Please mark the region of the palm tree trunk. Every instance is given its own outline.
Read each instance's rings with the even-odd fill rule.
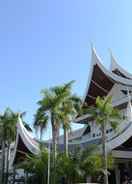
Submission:
[[[41,143],[42,138],[42,134],[40,133],[39,140]]]
[[[107,165],[107,158],[106,143],[106,126],[103,122],[102,129],[102,155],[103,155],[102,159],[104,174],[104,184],[108,184],[108,180]]]
[[[1,179],[3,184],[4,184],[5,176],[5,141],[3,136],[2,145],[2,169],[1,167],[2,171],[2,174]]]
[[[64,131],[64,150],[67,157],[68,155],[68,132],[65,126],[63,127]]]
[[[9,183],[8,182],[8,178],[9,170],[9,155],[10,147],[10,143],[8,143],[7,149],[6,162],[6,173],[5,184]]]
[[[52,127],[52,131],[53,145],[53,165],[55,165],[56,156],[57,146],[57,142],[56,129],[54,125]]]
[[[1,158],[0,163],[1,167],[0,168],[0,183],[2,183],[2,166],[3,160]],[[0,141],[1,147],[2,145],[2,138]],[[1,149],[2,151],[2,148]],[[2,156],[2,155],[1,154],[1,156]]]
[[[53,146],[53,184],[55,184],[56,176],[56,162],[57,148],[57,128],[56,128],[53,115],[51,117],[52,130],[52,134]]]
[[[59,144],[59,128],[57,128],[56,131],[56,133],[57,145]]]
[[[15,184],[15,182],[16,170],[15,165],[13,168],[13,184]]]
[[[25,184],[28,184],[28,173],[29,172],[25,171]]]
[[[55,128],[53,125],[52,129],[53,143],[53,184],[55,184],[56,176],[56,156],[57,144],[56,135]]]
[[[42,133],[42,128],[40,128],[40,143],[42,143],[42,139],[43,133],[42,135],[43,131]]]

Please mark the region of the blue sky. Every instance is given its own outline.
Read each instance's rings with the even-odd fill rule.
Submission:
[[[74,92],[81,96],[83,95],[88,77],[91,52],[90,44],[93,43],[102,59],[104,64],[108,67],[110,59],[108,50],[111,48],[119,63],[130,72],[132,72],[132,13],[131,9],[132,5],[132,1],[114,0],[109,1],[103,0],[38,0],[24,0],[20,1],[16,0],[6,0],[4,1],[0,1],[0,82],[1,86],[0,91],[0,111],[2,111],[8,106],[17,111],[27,111],[27,115],[26,118],[28,122],[32,122],[33,116],[37,107],[36,103],[40,98],[40,89],[48,87],[66,82],[73,79],[77,81],[74,86]]]

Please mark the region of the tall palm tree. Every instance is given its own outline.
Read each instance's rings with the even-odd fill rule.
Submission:
[[[1,136],[2,134],[2,181],[3,183],[7,183],[8,179],[9,160],[9,154],[11,142],[15,139],[16,132],[16,128],[17,118],[18,117],[17,114],[16,114],[9,108],[7,108],[4,113],[0,117],[0,123],[2,132]],[[6,177],[4,177],[4,173],[5,169],[6,168]],[[6,163],[6,167],[5,166],[5,162]],[[5,154],[6,156],[6,157],[5,159]],[[4,161],[6,160],[6,162]],[[6,154],[5,153],[6,151]]]
[[[7,184],[8,182],[9,165],[9,155],[11,143],[15,140],[16,134],[16,126],[19,114],[19,113],[17,113],[13,112],[10,108],[6,108],[3,114],[0,115],[0,122],[1,130],[2,146],[2,175],[1,180],[2,178],[2,183]],[[29,128],[29,126],[23,121],[23,117],[25,113],[20,113],[20,118],[21,117],[23,122],[25,123],[23,124]],[[4,177],[4,172],[6,173],[6,177]],[[6,159],[5,157],[6,155]],[[6,167],[6,171],[5,169]]]
[[[110,124],[114,130],[118,126],[120,119],[121,121],[121,116],[119,110],[113,107],[112,104],[112,97],[110,96],[108,97],[103,97],[105,98],[97,97],[96,100],[95,107],[91,107],[87,109],[84,109],[91,115],[95,121],[100,127],[102,134],[102,155],[103,153],[102,160],[104,176],[104,184],[108,184],[108,180],[107,165],[107,158],[106,141],[107,141],[106,132],[107,125]]]
[[[38,133],[38,129],[40,131],[39,135],[40,133],[40,143],[42,140],[43,133],[47,126],[48,122],[48,115],[46,115],[46,113],[42,111],[40,110],[42,109],[38,109],[35,115],[34,126],[34,127]]]
[[[52,131],[53,149],[53,164],[54,172],[56,173],[55,169],[56,151],[57,147],[57,143],[58,131],[60,127],[60,119],[58,115],[59,109],[60,108],[62,104],[70,93],[71,87],[74,81],[70,81],[70,82],[61,86],[57,86],[49,89],[43,90],[42,91],[42,99],[38,102],[39,108],[42,111],[40,112],[47,113],[48,111],[50,122],[51,120]],[[53,183],[55,183],[55,173],[54,176]]]
[[[81,101],[79,97],[75,95],[73,95],[70,93],[69,95],[62,104],[61,108],[59,109],[60,117],[64,132],[64,147],[65,153],[68,157],[68,130],[71,129],[71,123],[72,121],[75,117],[80,111],[81,107]]]

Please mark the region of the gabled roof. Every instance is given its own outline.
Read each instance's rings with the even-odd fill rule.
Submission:
[[[87,86],[83,100],[84,103],[87,103],[87,105],[94,105],[96,97],[99,96],[106,96],[109,92],[115,83],[121,84],[125,86],[132,86],[132,80],[116,74],[113,72],[108,70],[102,65],[100,57],[97,54],[95,49],[93,47],[92,49],[92,56],[91,61],[90,72],[88,80]]]
[[[39,146],[38,142],[35,141],[32,136],[27,130],[24,126],[20,117],[18,118],[17,127],[17,134],[15,144],[15,148],[13,157],[12,162],[12,164],[16,164],[18,162],[16,161],[22,160],[26,153],[38,154],[39,152]]]
[[[131,74],[128,72],[118,64],[116,59],[115,58],[111,52],[111,69],[110,67],[111,72],[112,72],[118,75],[127,79],[131,79],[132,81],[132,74]]]
[[[82,136],[85,131],[87,127],[88,126],[84,126],[84,127],[71,131],[68,132],[68,138],[69,142],[71,140],[73,140]],[[64,135],[60,135],[58,138],[58,144],[63,144],[64,142]],[[49,140],[51,143],[52,140],[53,139],[44,141],[44,143],[49,143]]]

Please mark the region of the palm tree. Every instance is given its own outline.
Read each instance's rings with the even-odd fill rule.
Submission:
[[[18,118],[17,114],[16,114],[9,108],[7,108],[4,113],[4,114],[0,116],[0,123],[2,132],[1,137],[2,135],[2,183],[7,183],[8,179],[9,160],[9,154],[11,142],[15,139],[16,132],[16,128],[17,116]],[[6,169],[6,176],[4,179],[4,175],[5,167]],[[5,166],[5,162],[6,163],[6,167]],[[4,153],[6,152],[7,154]],[[6,154],[6,158],[5,157]],[[6,162],[5,161],[6,159]]]
[[[8,182],[9,165],[9,155],[11,143],[15,140],[16,134],[16,126],[18,118],[19,113],[17,113],[13,112],[10,108],[6,108],[6,109],[3,114],[0,115],[0,122],[1,130],[2,146],[2,175],[1,180],[2,178],[2,183],[3,183],[7,184]],[[20,113],[20,118],[21,116],[22,120],[24,123],[25,126],[29,128],[29,127],[26,122],[24,122],[23,119],[23,117],[25,113]],[[4,177],[4,172],[6,173],[6,177]],[[5,157],[6,155],[6,159]],[[6,167],[6,171],[5,169]],[[30,130],[31,132],[31,129]]]
[[[84,176],[84,182],[86,182],[86,180],[89,176],[89,180],[93,180],[92,181],[93,182],[97,182],[101,183],[97,180],[100,178],[103,178],[98,176],[102,176],[102,155],[97,151],[98,147],[94,145],[90,145],[82,151],[80,161],[80,166]],[[108,168],[111,169],[113,166],[114,160],[110,154],[107,157],[108,164]],[[92,182],[90,181],[88,181],[88,182]]]
[[[83,178],[83,176],[81,172],[80,163],[80,159],[79,152],[75,153],[77,154],[69,154],[68,157],[65,153],[61,153],[57,155],[57,167],[56,165],[57,173],[57,181],[58,179],[57,183],[60,183],[60,180],[63,180],[61,181],[68,184],[77,183],[81,183]]]
[[[45,112],[41,111],[41,109],[38,109],[35,115],[34,126],[34,127],[38,133],[38,129],[40,132],[40,143],[42,140],[43,133],[47,126],[48,122],[48,114],[47,116]]]
[[[63,180],[68,184],[75,183],[84,183],[86,182],[86,178],[88,175],[92,175],[93,176],[99,172],[100,172],[101,166],[101,159],[100,155],[93,154],[94,150],[95,152],[95,147],[94,147],[91,146],[84,150],[83,150],[78,147],[79,148],[75,148],[75,150],[67,156],[65,153],[62,153],[58,154],[57,159],[57,174],[58,184],[61,178]]]
[[[41,99],[38,103],[40,111],[44,113],[48,113],[50,121],[51,121],[52,131],[53,149],[53,162],[54,174],[55,172],[56,174],[55,163],[56,158],[57,140],[58,134],[60,126],[60,117],[58,115],[59,110],[62,104],[70,93],[71,87],[74,81],[72,81],[68,83],[61,86],[57,86],[49,89],[43,90],[42,91],[42,96],[43,94],[42,101]],[[55,183],[55,174],[54,175],[53,183]]]
[[[29,154],[26,155],[26,157],[25,161],[21,163],[18,165],[16,166],[19,168],[23,168],[26,172],[31,174],[31,179],[30,176],[28,179],[32,180],[31,181],[31,183],[38,184],[43,184],[47,182],[47,177],[48,161],[48,152],[45,148],[41,148],[39,154],[35,155]]]
[[[60,117],[64,132],[64,147],[65,153],[68,157],[68,130],[72,129],[71,128],[71,123],[72,121],[79,112],[80,110],[81,105],[81,101],[80,98],[75,95],[73,95],[70,93],[69,95],[62,104],[61,108],[59,110],[60,112],[59,113]]]
[[[108,180],[107,165],[107,156],[106,143],[107,139],[106,134],[106,128],[109,123],[112,127],[114,129],[116,128],[118,124],[121,119],[121,116],[118,109],[114,108],[112,105],[112,97],[108,96],[110,97],[103,97],[105,98],[97,97],[96,100],[95,107],[91,107],[84,109],[91,115],[95,121],[100,127],[102,134],[102,155],[103,153],[102,160],[104,176],[104,184],[108,184]]]

